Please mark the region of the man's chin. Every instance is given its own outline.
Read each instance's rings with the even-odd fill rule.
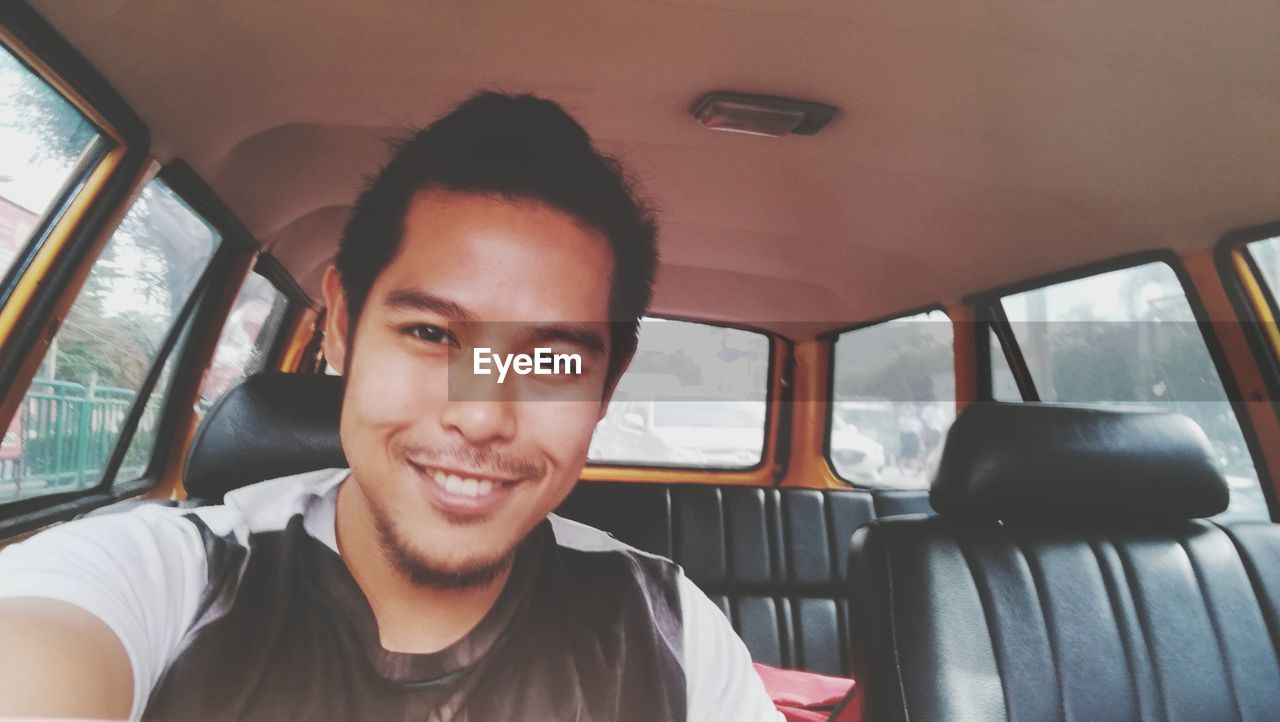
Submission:
[[[405,577],[415,586],[428,587],[439,589],[464,589],[484,587],[499,579],[511,566],[514,556],[513,552],[494,559],[481,560],[470,559],[457,564],[444,564],[425,559],[419,556],[406,556],[396,560],[396,566]]]
[[[437,545],[412,543],[391,524],[379,519],[377,525],[379,542],[387,558],[402,575],[414,585],[443,589],[463,589],[485,586],[499,578],[510,568],[515,552],[514,545],[506,550],[484,555],[462,554],[452,558],[437,558],[423,551]]]

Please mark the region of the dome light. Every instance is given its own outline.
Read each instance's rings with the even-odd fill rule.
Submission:
[[[698,122],[708,129],[771,137],[781,137],[789,134],[814,135],[828,123],[838,111],[835,107],[820,103],[768,96],[716,91],[703,96],[694,107],[693,114]]]

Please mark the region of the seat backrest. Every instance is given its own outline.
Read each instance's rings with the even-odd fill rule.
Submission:
[[[964,411],[953,426],[931,494],[938,517],[902,517],[872,522],[855,533],[850,551],[851,653],[867,719],[1261,719],[1275,717],[1280,704],[1280,527],[1262,522],[1224,527],[1202,518],[1226,509],[1227,485],[1213,466],[1207,439],[1189,419],[1171,414],[1107,412],[1031,405],[980,404]]]
[[[846,557],[849,537],[857,527],[877,517],[880,507],[891,513],[929,509],[924,492],[886,492],[887,496],[854,490],[785,489],[697,484],[668,485],[616,482],[584,482],[577,487],[556,513],[607,531],[626,544],[676,560],[690,578],[721,607],[750,650],[755,662],[834,675],[849,674]]]
[[[184,484],[189,497],[218,504],[227,492],[265,480],[326,468],[339,468],[347,465],[338,433],[344,380],[337,376],[266,373],[247,377],[223,394],[206,415],[191,443],[184,467]]]

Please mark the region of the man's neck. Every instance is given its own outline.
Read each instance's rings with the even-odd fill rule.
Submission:
[[[376,619],[381,645],[390,652],[429,653],[441,650],[462,638],[475,627],[493,606],[504,588],[510,572],[509,568],[486,585],[459,589],[431,587],[413,584],[389,558],[379,542],[378,532],[368,503],[355,481],[348,477],[338,490],[335,516],[337,541],[342,559],[367,599]]]

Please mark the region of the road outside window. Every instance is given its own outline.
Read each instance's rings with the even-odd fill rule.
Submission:
[[[902,489],[927,489],[936,470],[945,437],[955,417],[955,392],[953,327],[945,312],[932,311],[842,333],[835,344],[833,369],[834,383],[828,449],[831,466],[840,477],[857,486]]]

